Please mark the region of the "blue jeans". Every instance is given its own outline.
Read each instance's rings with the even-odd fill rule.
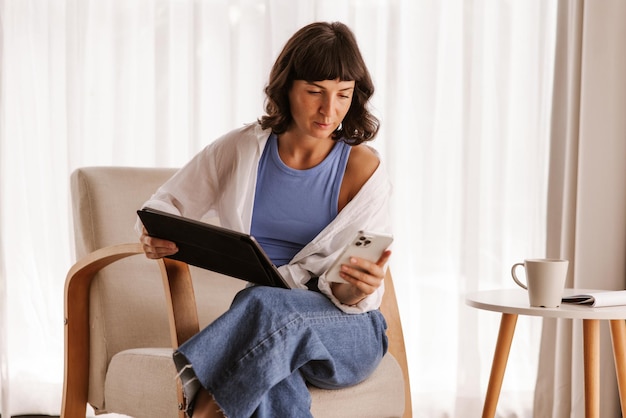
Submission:
[[[376,311],[356,315],[344,313],[322,294],[314,291],[253,286],[239,292],[228,311],[180,347],[174,354],[174,360],[184,385],[187,398],[192,399],[199,387],[198,382],[211,393],[228,418],[260,417],[310,417],[311,398],[306,383],[327,389],[343,388],[363,381],[374,371],[387,350],[386,323],[381,313]]]

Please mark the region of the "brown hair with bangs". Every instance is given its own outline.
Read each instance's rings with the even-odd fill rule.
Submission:
[[[263,129],[271,128],[275,134],[284,133],[292,123],[288,93],[295,80],[302,80],[311,82],[329,80],[356,81],[351,106],[342,123],[342,128],[333,133],[333,139],[342,140],[352,145],[356,145],[374,138],[379,128],[379,120],[367,110],[368,101],[375,91],[368,69],[365,64],[352,31],[345,24],[338,22],[329,23],[323,22],[316,22],[303,27],[289,39],[277,59],[271,71],[268,84],[265,89],[266,96],[265,105],[266,115],[259,120]]]

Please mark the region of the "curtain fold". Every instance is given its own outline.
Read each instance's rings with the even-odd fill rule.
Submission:
[[[68,178],[73,168],[92,165],[181,166],[207,143],[230,129],[255,120],[263,111],[263,88],[272,63],[289,36],[305,24],[316,20],[342,20],[354,30],[376,86],[372,111],[382,119],[380,135],[372,145],[381,152],[395,184],[392,206],[396,237],[392,264],[404,327],[413,392],[414,416],[427,418],[476,416],[480,415],[500,316],[466,307],[462,296],[468,291],[516,286],[510,278],[509,267],[527,256],[544,256],[547,183],[556,1],[494,2],[490,0],[306,0],[1,0],[2,56],[0,126],[0,243],[6,269],[0,273],[6,300],[2,317],[5,349],[0,357],[3,414],[58,414],[61,400],[63,344],[63,282],[73,258]],[[529,318],[519,322],[497,414],[509,417],[530,417],[541,323]]]
[[[626,111],[626,52],[624,48],[626,4],[618,0],[598,2],[581,1],[560,1],[558,6],[557,35],[552,121],[547,236],[547,256],[570,259],[567,287],[590,289],[626,289],[626,189],[623,184],[626,177],[626,124],[623,117]],[[582,331],[580,321],[544,320],[535,399],[535,416],[582,417],[584,413],[584,394],[582,366]],[[601,416],[621,416],[608,326],[601,329]]]
[[[0,416],[10,416],[9,408],[8,371],[8,330],[8,293],[4,257],[5,252],[4,247],[4,235],[0,233]],[[2,94],[2,87],[5,83],[4,78],[5,73],[1,64],[0,66],[0,173],[3,173],[3,164],[1,156],[4,154],[4,131],[1,127],[4,126],[4,112],[1,110],[4,106],[4,94]],[[5,55],[3,42],[1,42],[2,36],[4,32],[4,21],[3,17],[4,3],[0,0],[0,63],[3,62]],[[2,197],[5,193],[3,189],[3,182],[0,180],[0,228],[2,224],[4,203]]]

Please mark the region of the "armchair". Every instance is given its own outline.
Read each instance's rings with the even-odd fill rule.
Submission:
[[[87,403],[91,404],[97,414],[118,413],[140,418],[147,417],[184,418],[182,393],[171,356],[173,348],[181,344],[227,309],[235,294],[245,286],[244,282],[200,269],[170,259],[150,260],[142,256],[143,252],[133,228],[136,219],[135,211],[176,170],[158,168],[91,167],[78,169],[71,174],[71,188],[77,261],[68,272],[65,287],[65,368],[63,401],[61,415],[66,418],[85,417]],[[382,311],[388,322],[389,351],[376,371],[368,380],[354,387],[333,391],[311,387],[313,415],[317,417],[411,417],[411,402],[404,342],[392,279],[388,272]]]

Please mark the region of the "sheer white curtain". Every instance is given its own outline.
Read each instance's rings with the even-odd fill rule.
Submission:
[[[544,254],[545,203],[551,76],[554,47],[554,2],[444,2],[437,7],[417,1],[404,11],[397,64],[397,83],[387,90],[394,92],[391,108],[386,108],[388,145],[396,186],[394,221],[398,238],[393,264],[395,271],[400,271],[403,289],[400,293],[406,331],[416,416],[478,416],[497,332],[499,316],[470,310],[462,304],[464,291],[510,286],[510,264],[527,256]],[[540,322],[527,318],[519,321],[498,411],[501,416],[533,416],[531,411]]]
[[[396,185],[392,204],[397,239],[392,264],[401,306],[411,374],[415,417],[478,416],[485,389],[500,317],[465,307],[462,294],[471,290],[512,286],[508,266],[527,256],[544,256],[550,101],[554,45],[555,3],[550,1],[503,2],[499,1],[275,0],[0,0],[2,43],[0,158],[1,221],[2,299],[2,405],[4,414],[59,413],[63,350],[63,280],[73,260],[68,184],[70,170],[87,165],[180,166],[210,140],[230,129],[257,118],[262,112],[263,88],[271,64],[287,38],[301,26],[315,20],[342,20],[354,29],[377,87],[373,104],[384,125],[374,144],[382,153]],[[520,319],[498,411],[501,416],[530,417],[541,322]]]

